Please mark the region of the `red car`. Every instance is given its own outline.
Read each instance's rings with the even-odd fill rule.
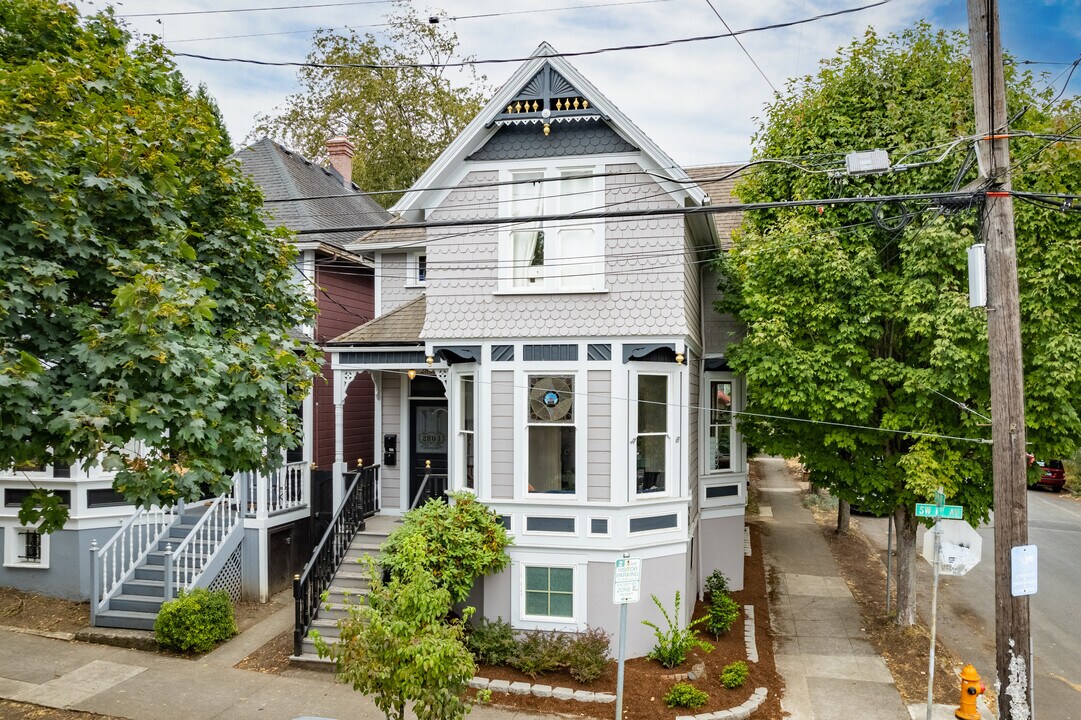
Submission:
[[[1064,466],[1061,460],[1055,460],[1041,461],[1037,460],[1036,463],[1041,469],[1040,477],[1034,487],[1038,486],[1050,489],[1055,492],[1061,492],[1065,485],[1065,479]]]

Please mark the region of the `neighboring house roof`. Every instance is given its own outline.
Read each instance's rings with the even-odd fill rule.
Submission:
[[[727,176],[740,168],[741,164],[690,167],[686,169],[688,175],[699,185],[709,198],[711,205],[736,205],[741,203],[740,199],[733,194],[734,187],[739,179],[738,175]],[[742,212],[713,213],[712,218],[716,228],[721,249],[728,249],[732,244],[732,231],[740,226],[742,219]]]
[[[349,331],[332,340],[329,344],[363,344],[396,345],[421,344],[420,336],[425,322],[426,298],[423,294],[390,312]]]
[[[424,228],[396,228],[394,224],[403,222],[401,218],[394,218],[383,228],[368,233],[357,240],[350,243],[352,249],[365,252],[385,248],[407,248],[411,246],[423,250],[426,242],[426,232]]]
[[[349,189],[344,186],[340,175],[332,169],[322,167],[285,148],[268,138],[263,139],[233,155],[240,162],[243,171],[251,177],[261,189],[265,199],[264,206],[270,226],[285,226],[294,231],[381,224],[391,220],[391,215],[351,183]],[[340,250],[356,239],[359,232],[315,232],[298,236],[298,244],[324,244]]]
[[[692,206],[702,203],[705,194],[692,184],[684,171],[617,107],[551,46],[546,42],[540,44],[528,61],[523,63],[492,99],[432,164],[412,187],[417,191],[405,194],[391,210],[409,217],[434,204],[436,188],[446,183],[468,157],[482,148],[491,137],[505,128],[499,121],[506,119],[512,102],[517,107],[519,93],[525,91],[547,65],[564,81],[589,100],[589,113],[602,119],[632,146],[640,148],[644,158],[643,169],[655,174],[657,181],[675,196],[683,195]],[[616,141],[599,137],[595,141],[604,148]]]

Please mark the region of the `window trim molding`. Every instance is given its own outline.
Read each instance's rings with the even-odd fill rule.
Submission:
[[[555,504],[578,503],[586,500],[588,487],[588,394],[581,389],[588,378],[580,361],[568,362],[536,363],[538,367],[526,367],[515,370],[515,415],[516,419],[515,464],[518,480],[515,487],[515,495],[520,499],[535,503]],[[529,405],[528,398],[530,377],[566,375],[574,379],[574,421],[571,425],[554,424],[559,427],[573,427],[575,432],[575,491],[571,493],[553,493],[533,492],[529,491]]]
[[[560,180],[567,172],[593,176],[592,196],[588,203],[590,207],[604,207],[606,188],[603,175],[604,163],[596,160],[575,157],[523,161],[500,167],[498,171],[499,187],[498,205],[500,216],[510,218],[514,175],[528,173],[540,173],[545,182],[541,184],[541,215],[555,215],[563,212],[561,206]],[[513,267],[514,258],[512,234],[513,226],[502,226],[498,233],[498,273],[495,294],[510,294],[598,293],[607,291],[605,265],[607,252],[606,239],[606,224],[603,219],[594,219],[588,223],[579,223],[581,228],[593,230],[594,236],[594,251],[583,256],[592,259],[593,269],[588,273],[594,277],[590,284],[578,286],[566,286],[546,269],[541,282],[520,286],[514,286]],[[550,263],[547,254],[559,232],[570,221],[548,221],[538,223],[538,229],[546,234],[546,247],[545,268],[558,267],[557,258],[561,263],[562,253]]]
[[[634,366],[628,370],[628,433],[632,440],[629,444],[628,457],[629,480],[628,495],[630,502],[636,503],[652,500],[680,497],[681,489],[675,486],[680,477],[678,452],[682,445],[679,441],[682,426],[679,409],[678,387],[676,381],[679,371],[644,366],[640,368]],[[667,434],[665,468],[665,489],[661,491],[638,493],[637,485],[638,393],[638,377],[643,376],[664,376],[667,380]]]
[[[47,533],[39,533],[41,561],[36,563],[19,560],[19,552],[20,534],[28,530],[36,530],[36,526],[25,526],[16,524],[5,526],[4,532],[4,567],[11,568],[46,570],[50,568],[50,547],[51,535]]]
[[[702,486],[721,484],[720,479],[747,473],[744,441],[738,429],[738,413],[745,408],[745,389],[743,378],[729,371],[703,371],[700,378],[699,417],[699,469]],[[730,382],[732,386],[732,410],[733,414],[730,431],[732,461],[728,469],[713,469],[708,461],[710,429],[710,417],[712,410],[710,395],[710,387],[713,382]]]
[[[586,628],[586,613],[588,596],[587,577],[587,561],[579,556],[553,554],[513,560],[512,617],[512,626],[518,629],[578,632]],[[526,569],[531,567],[572,569],[572,599],[573,614],[570,618],[528,615],[526,611]]]

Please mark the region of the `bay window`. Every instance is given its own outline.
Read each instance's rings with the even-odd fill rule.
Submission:
[[[672,454],[670,443],[673,414],[670,409],[672,401],[670,390],[670,376],[666,374],[652,374],[640,373],[635,377],[633,410],[635,457],[635,491],[637,495],[663,494],[671,489],[670,473]]]
[[[573,494],[576,490],[576,442],[574,377],[569,375],[529,375],[528,381],[527,438],[527,469],[528,491],[532,493],[554,493]]]
[[[474,377],[470,375],[465,375],[459,378],[459,444],[458,448],[459,456],[459,471],[463,486],[468,489],[475,490],[475,401]]]

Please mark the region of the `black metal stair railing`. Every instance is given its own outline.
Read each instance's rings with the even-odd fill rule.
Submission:
[[[378,512],[377,484],[379,473],[379,465],[358,468],[354,474],[342,504],[337,510],[302,573],[294,577],[295,626],[294,635],[294,655],[301,656],[303,640],[316,616],[324,593],[329,587],[357,532],[365,528],[365,519]]]

